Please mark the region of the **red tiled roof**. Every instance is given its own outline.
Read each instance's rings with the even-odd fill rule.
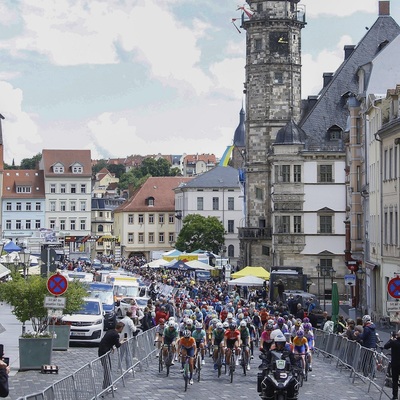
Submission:
[[[3,189],[2,198],[19,198],[23,199],[36,198],[45,198],[44,181],[44,174],[42,170],[5,170],[3,174]],[[31,193],[16,193],[16,186],[31,186]]]
[[[75,163],[80,163],[83,167],[83,173],[78,175],[80,177],[87,177],[92,175],[92,171],[91,154],[90,150],[52,150],[46,149],[42,151],[42,159],[40,162],[40,168],[44,170],[44,176],[77,176],[77,174],[73,174],[69,167]],[[64,174],[57,174],[53,173],[52,166],[58,162],[62,163],[65,169]]]
[[[213,163],[215,164],[216,162],[216,158],[214,154],[194,154],[192,155],[186,155],[184,159],[184,164],[190,163],[194,163],[198,161],[202,161],[206,163],[206,164]]]
[[[132,197],[114,211],[115,212],[126,212],[133,211],[131,212],[144,211],[175,211],[175,193],[173,190],[181,184],[189,181],[194,178],[180,177],[149,177],[143,185],[143,186],[136,190]],[[154,206],[149,206],[146,204],[146,200],[151,197],[154,198]]]

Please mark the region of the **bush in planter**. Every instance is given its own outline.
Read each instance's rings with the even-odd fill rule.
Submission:
[[[24,323],[29,320],[32,322],[33,332],[28,332],[23,337],[43,337],[48,334],[47,329],[49,323],[48,312],[44,305],[45,296],[51,296],[47,289],[47,278],[38,275],[34,276],[29,276],[25,279],[18,274],[12,274],[12,280],[0,284],[0,300],[7,302],[13,307],[13,313],[20,322]],[[77,281],[68,282],[68,288],[62,297],[66,297],[66,306],[64,310],[64,314],[69,314],[78,311],[84,303],[83,299],[87,294],[86,286],[82,283]]]

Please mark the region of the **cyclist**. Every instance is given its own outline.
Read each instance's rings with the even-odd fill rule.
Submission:
[[[303,324],[304,332],[304,336],[307,338],[308,342],[309,351],[308,355],[309,365],[309,371],[312,371],[312,354],[314,347],[315,341],[314,343],[314,338],[313,329],[311,323],[307,322]]]
[[[213,353],[214,369],[216,370],[218,367],[216,362],[218,354],[218,350],[221,346],[223,352],[224,338],[224,336],[225,330],[222,323],[218,322],[216,325],[216,327],[212,332],[212,336],[211,341],[213,348]]]
[[[249,362],[250,358],[249,350],[250,334],[248,327],[247,329],[247,324],[245,320],[241,320],[239,329],[240,333],[240,339],[241,343],[245,346],[245,350],[247,357],[248,362],[247,363],[247,367],[246,365],[247,370],[250,370],[250,366]]]
[[[287,323],[286,325],[285,320],[283,317],[278,317],[276,321],[276,324],[274,325],[274,329],[278,329],[283,333],[290,331],[288,329]]]
[[[304,331],[302,330],[298,330],[293,340],[294,350],[293,349],[294,354],[297,354],[301,356],[302,366],[303,371],[305,371],[305,355],[309,353],[308,340],[304,336]]]
[[[161,344],[163,339],[163,334],[165,327],[165,322],[164,318],[160,318],[159,320],[159,324],[156,326],[155,331],[155,341],[154,339],[155,345],[156,345],[158,350],[161,348]],[[156,357],[159,357],[159,352],[157,352]]]
[[[293,339],[295,337],[299,329],[301,329],[302,323],[300,319],[297,319],[295,320],[290,332]]]
[[[203,366],[205,363],[204,357],[205,355],[206,335],[206,333],[201,322],[197,321],[195,325],[195,329],[192,334],[192,337],[195,338],[197,351],[201,351],[201,362]]]
[[[163,356],[164,360],[166,359],[168,350],[168,345],[170,345],[172,350],[173,358],[171,364],[172,365],[174,365],[174,357],[176,350],[176,343],[179,336],[178,330],[176,329],[175,322],[169,320],[168,325],[168,326],[164,328],[163,337],[162,336],[163,350]]]
[[[224,343],[226,350],[226,363],[229,367],[230,363],[230,359],[232,350],[235,350],[235,365],[239,365],[238,359],[240,342],[240,331],[236,328],[236,324],[232,323],[229,325],[229,329],[226,330],[224,335],[225,343]],[[229,369],[228,367],[226,373],[229,374]]]
[[[186,356],[190,357],[189,360],[190,375],[189,377],[190,381],[189,382],[192,386],[193,382],[193,363],[196,346],[196,341],[191,335],[191,330],[185,330],[182,337],[180,338],[179,345],[182,356],[181,359],[182,363],[182,367],[181,372],[184,372],[184,365],[186,358]]]

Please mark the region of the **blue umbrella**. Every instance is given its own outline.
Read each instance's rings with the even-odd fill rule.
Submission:
[[[18,246],[12,241],[11,241],[5,245],[3,249],[5,252],[10,253],[15,251],[17,252],[21,251],[21,248]]]

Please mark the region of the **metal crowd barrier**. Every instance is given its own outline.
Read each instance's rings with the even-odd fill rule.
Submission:
[[[18,398],[18,400],[56,400],[60,399],[81,400],[86,400],[97,399],[103,394],[113,387],[117,382],[121,382],[125,388],[125,380],[128,374],[134,375],[135,368],[142,369],[142,363],[149,364],[149,357],[158,350],[154,346],[155,328],[145,331],[123,343],[119,349],[112,351],[88,363],[70,375],[56,382],[42,391],[37,393]],[[114,390],[111,395],[114,397]]]
[[[391,399],[391,391],[389,390],[390,376],[390,363],[388,357],[378,350],[374,350],[363,347],[358,342],[350,340],[340,335],[327,333],[320,330],[314,330],[315,346],[318,355],[320,352],[330,363],[336,362],[336,368],[348,370],[353,383],[356,379],[360,379],[367,384],[367,390],[369,393],[372,385],[380,392],[379,400],[384,395]]]

